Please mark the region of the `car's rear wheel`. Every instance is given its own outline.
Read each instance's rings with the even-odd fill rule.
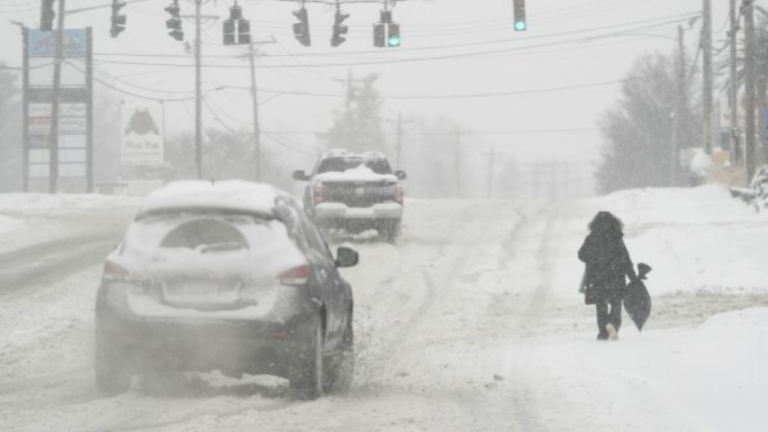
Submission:
[[[328,375],[327,388],[327,393],[341,393],[349,391],[351,387],[353,379],[355,363],[354,353],[354,334],[351,314],[350,314],[341,343],[341,345],[335,356]]]
[[[313,400],[323,396],[324,392],[326,376],[325,375],[325,364],[322,328],[320,320],[317,320],[309,346],[293,367],[289,379],[289,386],[294,396],[300,399],[309,400]]]
[[[95,380],[97,389],[102,395],[110,397],[125,393],[130,389],[131,380],[132,376],[115,342],[110,340],[103,332],[97,329],[96,333],[95,376]]]

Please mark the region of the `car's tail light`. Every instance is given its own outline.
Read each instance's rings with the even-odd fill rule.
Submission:
[[[404,202],[404,189],[402,185],[398,185],[397,188],[396,202],[400,204],[403,204]]]
[[[103,274],[104,279],[113,280],[129,280],[130,276],[129,272],[121,266],[111,261],[107,260],[104,265]]]
[[[307,283],[309,276],[310,272],[310,268],[308,264],[304,264],[293,268],[281,274],[277,277],[278,281],[281,285],[290,285],[294,286],[303,285]]]
[[[314,188],[314,200],[316,203],[320,203],[324,202],[324,186],[321,184],[316,184]]]

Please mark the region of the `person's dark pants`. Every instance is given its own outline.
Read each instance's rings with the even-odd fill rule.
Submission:
[[[599,330],[599,334],[607,337],[608,333],[606,327],[611,322],[618,333],[622,322],[622,299],[616,295],[615,298],[611,298],[604,301],[599,301],[596,303],[597,317],[597,322]]]

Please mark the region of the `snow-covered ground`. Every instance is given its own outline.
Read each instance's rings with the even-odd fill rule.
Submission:
[[[110,399],[98,398],[92,380],[93,299],[101,269],[94,263],[62,278],[27,287],[13,296],[0,297],[0,430],[39,431],[151,430],[156,431],[262,430],[279,431],[632,431],[764,431],[768,421],[763,399],[768,380],[768,270],[760,264],[763,239],[768,238],[768,221],[714,186],[696,189],[627,191],[596,199],[554,203],[532,202],[408,201],[404,237],[397,246],[360,241],[361,266],[344,271],[355,289],[358,366],[352,393],[311,402],[288,400],[281,383],[256,377],[238,382],[216,376],[163,382],[137,382],[130,394]],[[627,319],[618,343],[597,342],[593,308],[584,306],[577,289],[583,265],[575,258],[590,219],[599,210],[612,210],[626,222],[626,241],[633,259],[654,266],[647,284],[654,297],[654,314],[641,335]],[[58,204],[39,204],[45,197],[0,196],[0,249],[60,239],[62,233],[45,225],[61,224],[67,235],[85,235],[96,226],[112,225],[116,238],[138,202],[118,198],[60,197]]]

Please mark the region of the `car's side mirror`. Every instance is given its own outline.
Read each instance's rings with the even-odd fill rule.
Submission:
[[[340,246],[337,251],[337,255],[336,262],[337,267],[342,268],[353,267],[357,265],[359,261],[359,256],[358,252],[354,249],[350,247],[346,246]]]
[[[307,181],[309,180],[309,176],[302,170],[298,170],[293,172],[293,178],[294,180],[303,181]]]
[[[394,172],[395,176],[400,180],[406,180],[407,178],[407,174],[405,171],[401,170],[398,170]]]

